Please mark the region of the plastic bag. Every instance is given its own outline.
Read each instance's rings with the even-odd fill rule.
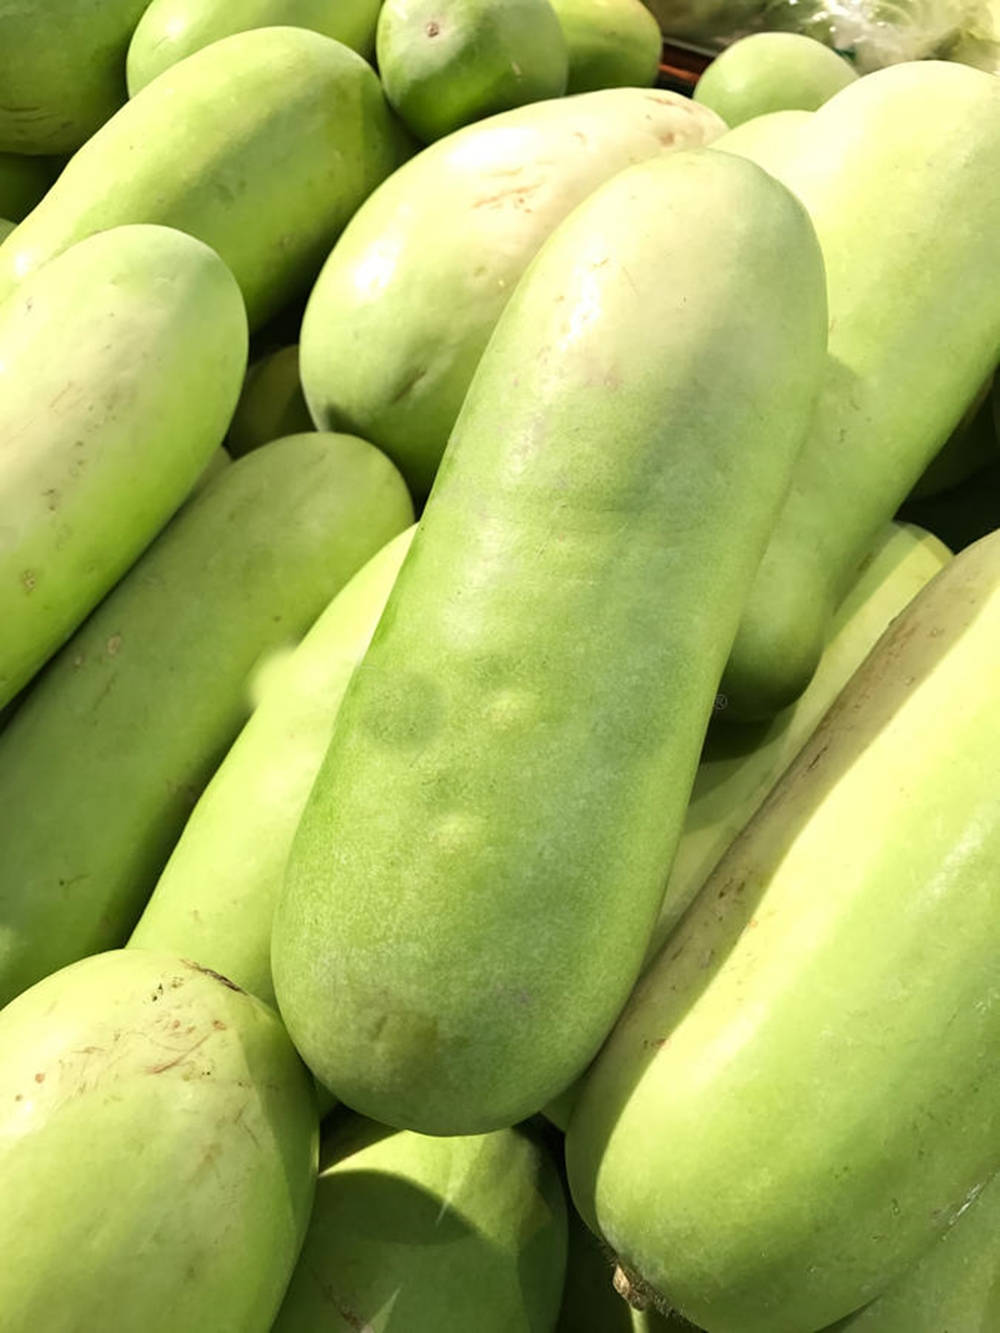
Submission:
[[[988,68],[1000,68],[989,63],[1000,53],[1000,0],[727,0],[647,0],[665,35],[713,52],[752,32],[767,30],[795,31],[814,37],[851,59],[862,74],[895,62],[933,57],[959,59]]]

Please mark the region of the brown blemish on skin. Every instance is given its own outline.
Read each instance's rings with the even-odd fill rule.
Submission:
[[[238,993],[246,993],[241,987],[223,975],[212,969],[201,965],[188,959],[182,959],[183,963],[190,968],[195,971],[214,978],[228,988]]]
[[[432,20],[427,23],[425,30],[427,36],[430,38],[434,38],[440,34],[440,24],[436,21]]]
[[[148,1067],[147,1072],[154,1075],[163,1073],[177,1066],[191,1057],[209,1038],[211,1034],[206,1034],[188,1048],[178,1054],[172,1059],[153,1066]]]
[[[41,1084],[45,1081],[46,1075],[44,1072],[39,1072],[34,1075],[34,1080],[37,1084]]]
[[[116,633],[109,638],[106,645],[106,649],[108,656],[115,656],[119,652],[122,645],[122,636]]]
[[[30,570],[25,570],[21,576],[21,583],[27,593],[31,593],[35,589],[37,582],[37,577],[34,571]]]

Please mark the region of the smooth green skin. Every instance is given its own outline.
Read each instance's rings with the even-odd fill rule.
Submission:
[[[125,56],[132,33],[148,0],[0,0],[0,86],[4,91],[0,111],[0,152],[47,155],[71,152],[88,140],[126,100]]]
[[[130,946],[168,950],[214,968],[268,1003],[275,1003],[270,964],[271,924],[295,830],[328,747],[338,708],[351,675],[367,649],[413,535],[412,527],[393,539],[352,578],[289,657],[269,667],[254,713],[198,802],[129,942]]]
[[[755,117],[720,137],[712,146],[720,151],[727,151],[747,158],[779,177],[784,164],[794,157],[800,132],[812,122],[813,113],[800,110],[782,110]]]
[[[708,880],[696,904],[638,987],[583,1087],[566,1139],[569,1180],[577,1206],[627,1264],[697,1324],[716,1333],[799,1333],[824,1327],[879,1295],[943,1233],[1000,1166],[1000,1010],[993,1002],[997,985],[996,866],[1000,852],[1000,814],[994,784],[998,738],[994,664],[1000,649],[1000,533],[956,556],[893,623],[765,804]]]
[[[579,207],[544,247],[506,310],[477,373],[430,500],[371,647],[347,690],[326,759],[299,828],[275,919],[271,962],[279,1005],[295,1042],[318,1077],[349,1105],[384,1122],[435,1133],[473,1133],[508,1125],[539,1109],[586,1065],[619,1011],[638,972],[684,812],[714,694],[758,551],[762,549],[808,420],[823,362],[826,321],[821,260],[808,219],[789,193],[758,168],[726,155],[697,151],[647,162],[620,174]]]
[[[273,1011],[215,975],[166,954],[118,951],[83,960],[42,981],[0,1013],[0,1246],[0,1324],[4,1329],[72,1333],[85,1329],[268,1333],[307,1227],[314,1188],[318,1136],[312,1084]]]
[[[278,1333],[425,1333],[551,1333],[558,1309],[566,1258],[566,1209],[559,1177],[547,1152],[521,1129],[507,1129],[483,1136],[436,1138],[398,1131],[350,1115],[336,1118],[324,1136],[315,1205],[303,1252],[273,1330]]]
[[[131,226],[90,237],[35,274],[0,309],[0,589],[0,706],[16,694],[130,567],[188,495],[226,432],[247,363],[247,321],[238,286],[216,254],[193,238],[162,227]]]
[[[376,34],[377,60],[383,87],[391,105],[418,139],[428,144],[475,121],[527,104],[561,96],[566,92],[569,62],[566,40],[549,0],[401,0],[385,0],[379,15]]]
[[[351,429],[374,441],[397,462],[417,500],[426,497],[477,366],[491,334],[520,277],[553,229],[598,186],[625,167],[678,147],[699,147],[726,129],[714,113],[670,92],[616,89],[525,107],[470,127],[419,154],[391,178],[361,208],[334,249],[311,295],[302,326],[300,354],[303,387],[313,418],[322,429]]]
[[[370,445],[350,437],[304,435],[273,443],[232,465],[191,501],[59,654],[0,736],[0,1004],[68,961],[123,943],[138,917],[199,795],[248,717],[251,703],[247,684],[257,663],[300,637],[346,581],[410,519],[410,501],[395,468]]]
[[[959,424],[943,448],[930,463],[908,496],[908,500],[917,500],[933,496],[955,488],[993,461],[1000,461],[1000,449],[995,426],[992,400],[993,375],[991,375],[969,407]]]
[[[234,457],[240,457],[263,445],[286,435],[311,431],[313,425],[300,384],[298,346],[294,345],[280,349],[263,357],[250,366],[229,430],[227,446]]]
[[[724,853],[757,811],[772,788],[818,726],[824,715],[891,621],[950,559],[948,548],[935,537],[913,526],[890,524],[880,536],[850,592],[835,614],[832,634],[811,684],[795,704],[764,724],[714,725],[707,736],[659,917],[646,956],[651,959],[667,939]]]
[[[781,32],[763,32],[740,39],[718,56],[701,76],[693,94],[694,100],[715,110],[730,127],[735,127],[759,116],[783,110],[815,111],[839,91],[859,78],[849,63],[824,44],[804,35]]]
[[[55,165],[50,159],[0,152],[0,215],[18,223],[40,200],[50,187],[56,175]]]
[[[305,28],[339,41],[368,59],[372,54],[380,0],[152,0],[135,29],[128,51],[126,70],[129,95],[133,96],[161,73],[195,52],[228,36],[259,28],[281,26]]]
[[[235,35],[180,62],[130,101],[72,158],[49,193],[0,249],[0,301],[35,268],[91,233],[125,223],[154,222],[188,232],[213,247],[232,270],[244,294],[252,328],[258,326],[312,281],[341,229],[362,202],[402,159],[400,135],[373,70],[360,56],[331,39],[301,28],[267,28]]]
[[[828,1333],[993,1333],[1000,1325],[1000,1177],[994,1177],[940,1240],[936,1241],[915,1265],[874,1302],[834,1326]]]
[[[797,464],[793,483],[753,585],[723,684],[732,718],[768,717],[802,693],[817,666],[834,613],[864,552],[947,440],[1000,358],[1000,277],[991,240],[1000,230],[1000,80],[963,66],[931,61],[891,67],[857,81],[820,108],[799,138],[800,151],[776,174],[803,200],[816,226],[826,261],[830,314],[830,366],[813,426]]]
[[[658,24],[641,0],[551,0],[566,41],[569,54],[569,72],[567,92],[572,94],[614,87],[649,87],[657,81],[662,42]]]
[[[984,468],[960,485],[951,490],[914,501],[910,498],[900,511],[900,517],[909,522],[919,523],[935,534],[955,551],[962,550],[1000,527],[1000,460]]]

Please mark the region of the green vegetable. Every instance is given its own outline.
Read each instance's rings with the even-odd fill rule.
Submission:
[[[268,1333],[305,1233],[314,1187],[317,1141],[315,1100],[310,1082],[273,1011],[216,975],[166,955],[122,950],[84,960],[41,982],[0,1012],[0,1240],[6,1260],[0,1268],[0,1307],[4,1329],[78,1333],[82,1330],[212,1330],[218,1333]]]
[[[812,123],[813,113],[800,110],[781,110],[754,117],[721,137],[712,146],[721,151],[727,151],[748,158],[780,178],[783,165],[794,158],[800,132]]]
[[[58,655],[0,735],[0,1004],[67,962],[125,941],[198,796],[246,719],[250,705],[247,682],[256,664],[267,654],[298,639],[342,585],[385,541],[412,520],[403,482],[386,458],[361,440],[313,434],[276,442],[231,465],[191,501]]]
[[[152,0],[137,26],[128,49],[127,76],[129,92],[132,96],[172,65],[212,43],[238,33],[264,27],[286,26],[310,29],[340,42],[368,58],[373,53],[379,0]]]
[[[795,1333],[824,1327],[881,1294],[953,1223],[1000,1167],[1000,1009],[995,1002],[1000,935],[995,908],[1000,816],[993,778],[1000,735],[994,668],[1000,648],[1000,537],[998,532],[955,558],[890,626],[761,810],[716,868],[691,911],[637,988],[583,1088],[566,1136],[569,1178],[577,1207],[618,1252],[620,1260],[695,1323],[718,1333]]]
[[[993,1333],[1000,1325],[1000,1177],[994,1177],[966,1208],[946,1233],[900,1278],[882,1296],[835,1326],[836,1333],[947,1333]]]
[[[729,126],[735,127],[759,116],[784,110],[814,111],[858,77],[851,65],[828,47],[809,37],[793,33],[765,32],[743,37],[721,53],[703,73],[694,91],[694,100],[715,110]]]
[[[227,444],[233,456],[239,457],[262,445],[287,435],[311,431],[314,427],[300,385],[298,345],[282,348],[261,358],[250,367],[230,427]]]
[[[475,1133],[521,1120],[566,1086],[591,1058],[632,987],[657,910],[716,688],[757,554],[762,549],[813,407],[823,363],[826,322],[821,258],[809,221],[793,197],[756,166],[703,150],[650,161],[620,174],[576,210],[544,247],[507,308],[476,375],[430,500],[371,647],[348,688],[325,762],[299,827],[275,921],[271,962],[278,1001],[292,1037],[317,1076],[346,1103],[389,1124],[437,1133]]]
[[[0,153],[59,154],[71,152],[86,142],[126,99],[125,58],[129,40],[148,0],[5,0],[0,11]]]
[[[378,67],[388,100],[419,140],[429,143],[476,120],[529,103],[564,95],[569,68],[566,40],[549,0],[452,0],[445,6],[438,0],[385,0],[379,15],[376,38]]]
[[[361,57],[331,39],[303,29],[283,27],[240,33],[189,57],[131,100],[74,156],[45,198],[0,250],[0,301],[30,272],[89,234],[125,223],[154,221],[191,233],[214,248],[231,269],[244,294],[252,327],[261,324],[313,280],[338,233],[367,195],[401,161],[401,139],[374,73]]]
[[[184,500],[224,436],[246,364],[247,328],[242,300],[232,276],[211,249],[187,236],[158,226],[116,228],[85,240],[27,279],[16,295],[0,306],[0,621],[0,704],[5,703],[27,682],[125,572]]]
[[[328,745],[337,710],[353,670],[367,648],[412,537],[412,529],[394,538],[356,574],[321,616],[291,656],[269,668],[254,713],[200,799],[129,942],[131,946],[167,950],[214,968],[267,1002],[275,1002],[270,967],[271,924],[293,836]]]
[[[566,1255],[566,1210],[559,1178],[546,1152],[519,1128],[482,1136],[437,1138],[393,1130],[353,1116],[337,1119],[324,1137],[315,1206],[302,1255],[274,1328],[274,1333],[347,1333],[363,1328],[394,1333],[550,1333],[558,1308]]]
[[[641,0],[551,0],[566,40],[569,53],[569,76],[567,90],[571,94],[613,87],[640,87],[654,84],[657,78],[662,45],[661,34],[656,21]]]
[[[426,497],[477,365],[497,321],[525,269],[552,230],[598,186],[625,167],[676,148],[701,146],[725,131],[715,114],[669,92],[617,89],[521,108],[468,128],[421,153],[386,182],[359,211],[332,252],[310,299],[302,326],[301,371],[307,402],[320,428],[352,430],[374,441],[397,462],[417,500]]]
[[[750,595],[723,684],[732,717],[767,717],[799,696],[815,670],[833,615],[864,552],[954,430],[1000,356],[1000,271],[995,262],[993,239],[1000,231],[1000,79],[962,66],[924,61],[885,69],[851,84],[820,109],[797,137],[798,151],[774,171],[806,203],[824,251],[830,302],[830,366],[814,424],[796,467],[795,478]]]
[[[793,705],[764,724],[714,725],[706,740],[662,907],[647,955],[653,957],[691,904],[708,875],[763,802],[769,791],[815,730],[827,710],[893,618],[948,561],[950,554],[938,539],[912,526],[890,524],[870,551],[852,589],[836,613],[832,633],[818,669],[805,693]]]

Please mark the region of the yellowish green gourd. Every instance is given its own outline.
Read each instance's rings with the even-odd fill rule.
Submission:
[[[640,87],[654,85],[658,74],[662,43],[658,23],[641,0],[551,0],[564,34],[569,52],[569,74],[567,92],[572,94],[614,87]]]
[[[314,1192],[318,1137],[313,1087],[274,1012],[214,974],[164,954],[122,950],[83,960],[44,980],[0,1011],[0,1246],[0,1324],[6,1332],[80,1333],[84,1330],[208,1331],[215,1333],[268,1333],[299,1253]]]
[[[313,1072],[347,1104],[388,1124],[445,1134],[481,1132],[513,1123],[540,1108],[587,1065],[631,990],[654,922],[718,681],[757,553],[762,549],[811,414],[825,352],[825,290],[817,241],[801,205],[761,169],[728,155],[696,150],[651,160],[618,175],[576,210],[546,244],[508,305],[476,374],[432,495],[368,653],[348,686],[326,758],[299,827],[275,918],[271,967],[282,1016]]]
[[[638,1290],[647,1285],[709,1333],[795,1333],[824,1327],[878,1297],[953,1226],[1000,1168],[1000,972],[996,905],[1000,828],[996,781],[1000,736],[994,666],[1000,647],[1000,532],[952,559],[890,626],[787,773],[708,879],[697,901],[638,986],[584,1085],[565,1138],[569,1178],[576,1205],[613,1247]]]
[[[700,77],[693,94],[694,100],[715,110],[730,127],[734,128],[756,117],[785,110],[815,111],[836,93],[857,80],[858,75],[849,63],[826,45],[808,36],[786,32],[762,32],[747,36],[733,43],[714,60]]]
[[[127,82],[131,97],[164,71],[201,48],[232,35],[257,28],[288,26],[310,29],[341,42],[368,59],[372,55],[380,0],[151,0],[133,33],[127,56]]]
[[[448,0],[383,0],[375,35],[378,70],[389,102],[418,139],[428,144],[473,122],[527,104],[562,96],[566,91],[569,61],[566,40],[549,0]]]
[[[216,254],[193,238],[162,227],[130,225],[90,237],[27,278],[21,289],[0,306],[0,571],[0,706],[17,693],[128,569],[189,494],[225,434],[246,365],[247,323],[239,288]]]

